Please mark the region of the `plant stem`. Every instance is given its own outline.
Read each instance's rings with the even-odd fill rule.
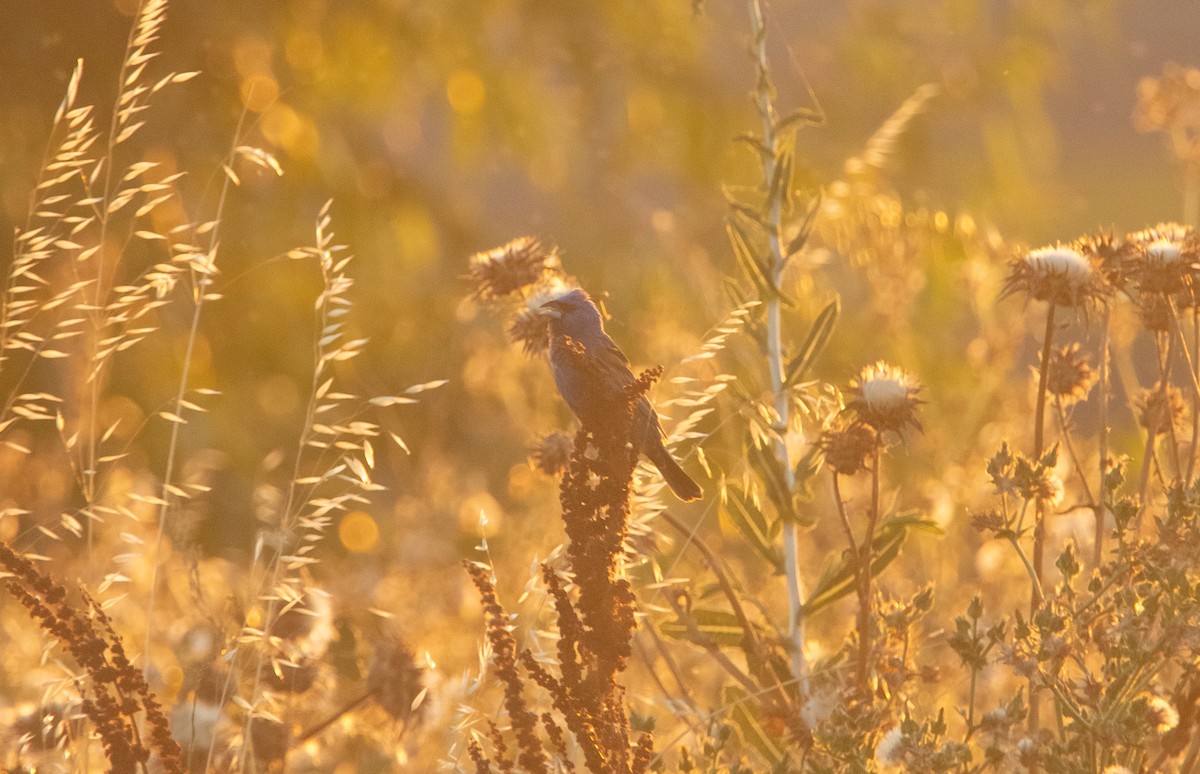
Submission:
[[[1038,462],[1043,456],[1045,415],[1049,364],[1053,339],[1056,305],[1052,300],[1048,305],[1043,345],[1039,367],[1039,381],[1036,398],[1033,462]],[[1035,521],[1033,533],[1033,546],[1030,615],[1031,623],[1043,601],[1043,586],[1042,582],[1045,534],[1045,503],[1039,499],[1035,505]],[[1035,733],[1039,727],[1039,707],[1035,679],[1031,677],[1029,685],[1029,711],[1028,718],[1030,734]],[[1018,553],[1024,561],[1024,556],[1018,549]]]
[[[858,628],[859,650],[858,654],[857,673],[860,689],[865,697],[870,693],[870,654],[872,642],[872,609],[871,598],[873,543],[880,507],[880,490],[882,446],[878,443],[875,448],[872,472],[872,499],[866,532],[860,546],[858,561],[859,595]]]
[[[781,195],[771,199],[766,221],[771,261],[771,291],[767,300],[767,355],[774,406],[778,419],[775,436],[775,455],[781,463],[788,492],[795,490],[795,476],[786,442],[786,435],[790,426],[790,395],[784,383],[780,299],[776,290],[786,263],[782,235],[783,203]],[[764,188],[770,191],[777,172],[780,139],[776,127],[773,89],[770,80],[766,41],[766,16],[761,0],[748,0],[756,68],[755,99],[762,127]],[[799,572],[798,543],[798,525],[786,519],[782,526],[788,599],[788,620],[787,633],[793,677],[797,680],[802,697],[808,695],[808,667],[804,653],[805,623],[802,610],[804,591]]]
[[[1109,340],[1110,336],[1111,306],[1105,302],[1102,326],[1099,383],[1099,482],[1097,506],[1095,512],[1095,529],[1092,568],[1099,568],[1103,559],[1103,547],[1105,532],[1107,490],[1106,481],[1108,465],[1109,398],[1110,366]]]
[[[1054,329],[1056,305],[1051,301],[1048,306],[1044,339],[1039,372],[1039,382],[1036,399],[1034,448],[1033,457],[1035,462],[1041,459],[1044,451],[1044,433],[1048,375]],[[1036,612],[1042,600],[1041,589],[1045,533],[1045,507],[1040,501],[1036,507],[1036,517],[1033,540],[1033,566],[1037,582],[1031,597],[1031,615]]]

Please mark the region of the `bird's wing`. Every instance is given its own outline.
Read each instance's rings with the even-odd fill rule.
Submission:
[[[622,387],[632,383],[634,379],[628,359],[612,339],[604,334],[594,340],[587,343],[587,350],[596,366],[604,376],[607,384],[614,387],[618,386]]]

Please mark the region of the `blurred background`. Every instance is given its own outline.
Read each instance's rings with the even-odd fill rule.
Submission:
[[[573,426],[543,364],[506,342],[503,319],[470,299],[464,276],[469,255],[528,233],[560,246],[566,270],[593,294],[605,294],[611,333],[638,366],[676,366],[733,307],[721,285],[736,270],[725,234],[726,190],[757,183],[756,156],[733,138],[756,127],[745,6],[728,0],[565,3],[542,0],[179,0],[169,5],[158,68],[202,73],[159,97],[135,150],[166,174],[183,171],[179,198],[154,212],[156,229],[214,216],[224,159],[235,142],[274,152],[285,171],[282,178],[246,163],[222,214],[217,290],[225,297],[205,311],[191,382],[223,393],[182,435],[184,465],[212,483],[198,540],[206,557],[243,564],[254,543],[255,488],[280,455],[292,453],[310,387],[315,271],[282,255],[310,242],[315,214],[331,198],[334,230],[355,255],[353,333],[371,338],[367,351],[342,372],[348,387],[362,394],[394,393],[411,384],[446,378],[448,385],[377,419],[408,444],[382,454],[377,479],[390,488],[355,516],[359,525],[322,545],[324,584],[340,599],[358,599],[395,613],[419,650],[436,649],[450,671],[473,660],[475,596],[457,566],[486,532],[509,598],[526,583],[529,563],[561,541],[554,481],[530,469],[525,454],[538,435]],[[775,0],[768,43],[781,108],[820,108],[826,124],[798,133],[797,183],[827,195],[822,221],[796,285],[804,292],[794,340],[824,301],[840,294],[845,312],[816,376],[843,386],[866,362],[889,357],[926,382],[925,434],[910,441],[894,475],[910,482],[898,500],[933,513],[969,551],[941,559],[935,541],[913,555],[908,584],[987,572],[975,535],[956,522],[982,490],[982,462],[1005,435],[1004,411],[1027,408],[1025,385],[1034,345],[1020,300],[996,303],[1011,245],[1064,241],[1100,227],[1125,231],[1184,216],[1187,163],[1152,117],[1136,120],[1142,79],[1162,77],[1168,64],[1200,65],[1200,9],[1194,1],[889,0],[807,3]],[[0,36],[0,223],[8,233],[24,223],[55,111],[77,59],[85,61],[79,101],[111,105],[135,2],[50,1],[9,4]],[[113,374],[105,409],[138,425],[174,395],[191,309],[169,307],[156,338],[129,353]],[[77,502],[69,481],[50,464],[0,467],[0,498],[48,517]],[[879,167],[853,163],[876,130],[925,83],[937,86]],[[135,439],[129,467],[161,475],[168,429],[153,422]],[[818,528],[812,538],[816,557],[832,539]],[[0,521],[0,536],[12,539],[20,527]]]

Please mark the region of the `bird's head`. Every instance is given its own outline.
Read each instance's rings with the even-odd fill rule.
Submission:
[[[576,338],[603,328],[600,312],[587,294],[582,289],[574,289],[547,302],[538,307],[538,312],[548,318],[550,322],[551,330]]]

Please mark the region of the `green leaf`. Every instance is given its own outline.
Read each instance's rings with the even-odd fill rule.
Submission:
[[[873,541],[872,576],[876,577],[897,557],[910,529],[938,535],[945,533],[935,522],[913,513],[897,515],[880,526]],[[808,600],[803,607],[804,615],[809,616],[847,595],[853,591],[857,575],[856,569],[857,559],[845,550],[833,563],[828,564],[813,588]]]
[[[726,218],[726,229],[736,261],[743,272],[759,290],[760,297],[767,298],[772,294],[772,284],[768,278],[767,270],[762,264],[756,254],[751,237],[747,234],[735,217]]]
[[[787,762],[787,753],[778,739],[767,731],[762,722],[760,705],[743,690],[735,686],[728,686],[723,690],[725,704],[731,708],[730,717],[745,742],[758,751],[772,767],[781,766]]]
[[[811,325],[807,336],[798,352],[790,361],[785,372],[785,386],[792,386],[801,380],[828,344],[840,313],[840,300],[836,298],[823,308]]]
[[[738,619],[733,613],[717,610],[693,609],[690,614],[694,628],[682,619],[661,623],[660,628],[663,634],[674,639],[689,641],[705,647],[714,644],[720,647],[742,647],[746,634]]]
[[[787,485],[783,466],[770,448],[759,448],[751,441],[747,454],[748,461],[763,483],[768,499],[773,503],[780,518],[786,521],[799,521],[792,492]]]
[[[740,485],[730,484],[725,487],[721,503],[722,515],[738,529],[742,536],[758,554],[771,563],[777,573],[782,573],[784,569],[783,559],[774,543],[774,538],[778,531],[778,522],[772,527],[763,513],[757,498],[750,495]]]
[[[790,205],[791,197],[791,186],[793,166],[793,156],[790,150],[791,143],[784,143],[782,148],[775,157],[776,166],[771,177],[767,182],[767,196],[764,209],[771,210],[776,204],[785,209]]]
[[[789,243],[785,252],[786,261],[792,259],[805,245],[809,237],[817,215],[819,214],[822,198],[819,194],[812,197],[796,236]]]
[[[801,497],[805,503],[811,499],[811,494],[808,490],[808,483],[821,471],[824,460],[824,451],[819,444],[810,444],[805,454],[797,463],[794,469],[795,491],[794,497]]]

